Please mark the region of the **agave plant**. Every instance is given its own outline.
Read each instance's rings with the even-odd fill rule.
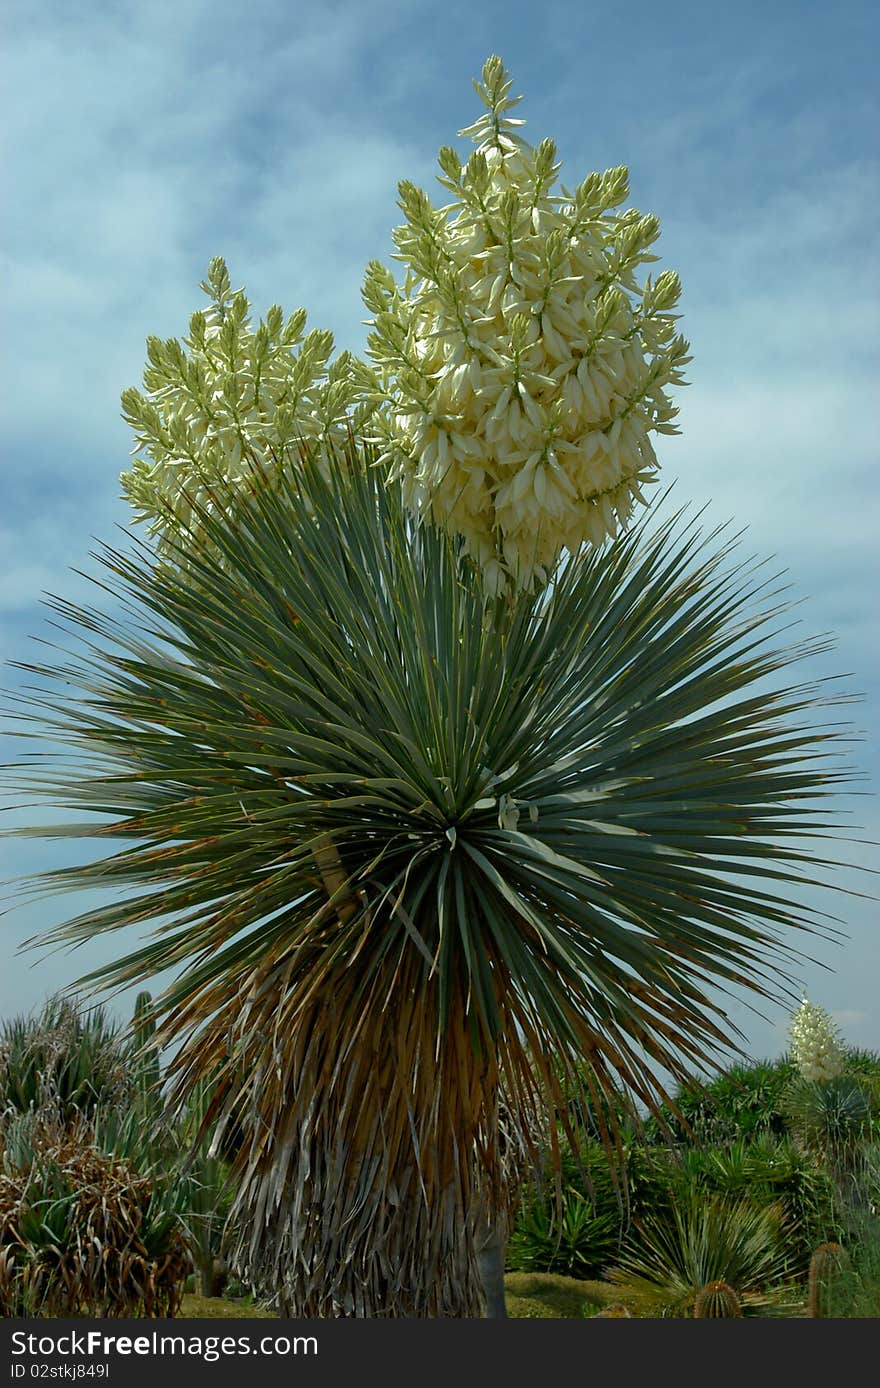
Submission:
[[[94,1145],[91,1123],[83,1118],[66,1124],[47,1111],[16,1116],[0,1132],[0,1248],[0,1314],[7,1316],[147,1315],[176,1315],[187,1267],[177,1188],[174,1180],[142,1176],[124,1162],[101,1151]]]
[[[863,1206],[868,1198],[864,1180],[865,1170],[864,1154],[874,1129],[876,1108],[873,1094],[863,1077],[843,1072],[824,1082],[797,1077],[789,1086],[784,1097],[784,1103],[796,1141],[827,1171],[833,1181],[841,1202],[841,1215],[852,1204]]]
[[[39,890],[107,885],[129,894],[67,920],[43,940],[76,942],[150,922],[150,939],[89,976],[96,986],[140,984],[169,967],[177,976],[156,1003],[173,1093],[181,1103],[206,1076],[217,1082],[205,1125],[238,1125],[234,1213],[245,1232],[242,1273],[274,1284],[297,1315],[474,1314],[481,1303],[470,1242],[474,1220],[499,1214],[508,1198],[498,1149],[500,1102],[524,1134],[564,1113],[579,1082],[597,1111],[613,1108],[620,1083],[650,1108],[664,1098],[660,1066],[682,1081],[736,1041],[718,987],[775,996],[796,935],[823,924],[801,895],[823,872],[804,835],[825,833],[834,821],[816,801],[843,779],[839,726],[820,726],[814,712],[834,700],[825,687],[778,676],[823,643],[787,644],[779,586],[724,537],[680,513],[639,525],[604,548],[580,550],[542,592],[487,601],[477,573],[455,540],[409,518],[399,496],[354,443],[327,469],[304,457],[199,513],[199,536],[183,533],[188,579],[140,544],[132,554],[102,549],[103,583],[123,612],[51,603],[81,645],[56,663],[24,666],[41,680],[21,714],[71,749],[58,766],[19,772],[19,783],[85,815],[84,821],[25,833],[93,838],[104,853],[93,863],[43,874]]]
[[[120,1030],[100,1006],[85,1011],[72,999],[60,995],[50,998],[36,1015],[11,1018],[0,1027],[0,1114],[28,1113],[52,1108],[63,1121],[72,1121],[77,1115],[93,1113],[98,1106],[126,1101],[130,1088],[128,1045]]]
[[[717,1196],[708,1198],[697,1196],[674,1207],[670,1214],[645,1219],[618,1266],[609,1271],[609,1280],[620,1288],[628,1300],[639,1303],[648,1315],[692,1316],[698,1296],[708,1283],[722,1282],[733,1288],[744,1307],[768,1306],[779,1300],[779,1288],[792,1273],[788,1249],[788,1230],[782,1206],[773,1204],[760,1207],[748,1200],[731,1201]]]

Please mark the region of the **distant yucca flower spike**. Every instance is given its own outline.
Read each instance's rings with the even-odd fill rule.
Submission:
[[[804,998],[798,1009],[793,1013],[790,1025],[789,1035],[792,1057],[802,1077],[808,1081],[822,1083],[830,1081],[844,1072],[844,1052],[839,1032],[826,1010]]]
[[[489,58],[476,88],[487,112],[464,131],[478,146],[464,166],[452,148],[441,149],[439,182],[453,195],[450,204],[435,209],[425,192],[402,181],[399,204],[407,220],[393,236],[407,273],[402,287],[378,260],[368,266],[363,296],[373,318],[369,346],[390,404],[375,421],[384,459],[403,484],[408,504],[464,538],[467,550],[481,565],[489,590],[544,582],[564,549],[574,552],[584,542],[600,543],[630,520],[645,483],[654,480],[658,466],[650,435],[677,432],[668,387],[683,384],[689,344],[675,330],[679,277],[669,270],[639,283],[637,269],[658,258],[650,250],[660,231],[656,217],[617,211],[628,195],[628,173],[623,167],[590,174],[572,191],[553,192],[560,168],[551,139],[532,149],[515,130],[524,123],[507,114],[518,102],[500,57]]]

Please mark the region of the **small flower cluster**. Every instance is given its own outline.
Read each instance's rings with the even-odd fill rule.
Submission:
[[[122,392],[123,415],[137,436],[133,466],[120,477],[124,493],[140,521],[147,521],[163,547],[179,525],[191,523],[194,502],[212,511],[211,484],[219,479],[245,480],[256,460],[270,475],[297,439],[314,440],[319,452],[346,435],[349,420],[357,429],[372,411],[364,396],[375,380],[368,366],[344,352],[328,365],[334,342],[330,332],[314,330],[304,335],[306,312],[302,308],[285,319],[281,307],[274,305],[254,331],[251,321],[251,306],[243,291],[232,292],[227,267],[220,257],[213,259],[201,287],[211,302],[207,310],[193,313],[185,340],[147,338],[146,395],[134,388]]]
[[[811,1082],[824,1083],[841,1075],[844,1068],[844,1054],[839,1034],[830,1017],[824,1009],[805,999],[792,1016],[789,1034],[790,1046],[792,1057],[802,1077]]]
[[[531,148],[514,130],[524,123],[506,114],[518,101],[502,61],[492,56],[475,86],[487,112],[465,131],[477,145],[464,167],[451,147],[440,150],[440,183],[454,195],[448,206],[434,208],[425,192],[404,181],[398,191],[406,223],[394,232],[398,258],[407,268],[402,287],[378,260],[369,264],[362,297],[372,317],[368,350],[380,373],[387,404],[374,419],[384,460],[403,482],[408,505],[464,538],[467,550],[480,564],[490,591],[545,581],[564,549],[575,552],[585,540],[597,544],[626,524],[658,466],[650,434],[678,432],[666,388],[683,383],[689,345],[675,330],[679,277],[668,271],[639,285],[636,276],[659,233],[658,220],[635,211],[616,212],[629,193],[626,168],[591,174],[572,192],[552,193],[560,168],[552,140]]]

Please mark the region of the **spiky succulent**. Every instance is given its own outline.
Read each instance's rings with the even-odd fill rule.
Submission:
[[[848,1252],[837,1242],[828,1242],[820,1245],[813,1251],[809,1265],[807,1313],[811,1318],[824,1318],[834,1315],[836,1283],[844,1282],[851,1270],[851,1262]]]
[[[693,1318],[742,1318],[741,1302],[735,1290],[726,1282],[716,1280],[705,1285],[698,1293],[694,1301]]]
[[[302,455],[247,492],[228,486],[180,532],[195,582],[185,581],[140,543],[131,555],[102,549],[103,584],[126,601],[116,615],[55,600],[52,605],[80,643],[71,657],[33,666],[44,692],[25,695],[23,716],[70,751],[59,763],[20,771],[22,784],[86,817],[30,834],[93,839],[97,861],[44,873],[38,889],[106,886],[117,889],[47,937],[71,943],[145,924],[152,936],[92,976],[105,985],[142,983],[171,968],[175,979],[156,1001],[161,1044],[180,1097],[208,1077],[217,1087],[208,1120],[237,1125],[236,1207],[248,1233],[242,1256],[256,1277],[279,1286],[296,1314],[475,1314],[466,1236],[473,1214],[505,1200],[497,1136],[500,1095],[519,1133],[565,1108],[578,1081],[616,1098],[619,1081],[649,1105],[661,1094],[660,1067],[680,1078],[725,1052],[734,1037],[718,988],[743,986],[775,996],[798,934],[822,924],[803,891],[822,879],[821,858],[803,836],[833,824],[823,800],[847,774],[840,762],[843,729],[816,721],[828,688],[787,676],[790,665],[823,646],[779,640],[785,609],[773,579],[681,513],[635,527],[605,550],[582,550],[542,592],[487,604],[478,574],[444,533],[412,522],[399,494],[355,447],[329,466]]]
[[[718,1314],[696,1309],[708,1285],[728,1284],[743,1307],[768,1305],[775,1299],[774,1287],[790,1279],[794,1271],[788,1245],[789,1229],[781,1204],[756,1205],[748,1199],[729,1199],[700,1193],[666,1213],[648,1216],[633,1233],[618,1266],[610,1271],[609,1278],[631,1301],[641,1304],[648,1314],[679,1316]]]

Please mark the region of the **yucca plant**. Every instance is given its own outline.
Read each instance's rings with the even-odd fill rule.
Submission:
[[[861,1076],[843,1073],[824,1082],[797,1077],[786,1090],[784,1103],[795,1139],[828,1171],[836,1187],[844,1209],[851,1204],[863,1204],[866,1197],[863,1188],[864,1152],[871,1139],[875,1114],[875,1101],[870,1087]]]
[[[822,877],[822,857],[804,843],[834,822],[816,800],[843,780],[840,726],[819,726],[815,711],[835,702],[827,684],[799,682],[788,669],[825,643],[787,644],[787,610],[777,584],[718,531],[707,535],[682,513],[637,526],[604,548],[580,550],[543,590],[487,601],[479,577],[454,540],[410,521],[398,494],[354,443],[322,472],[305,451],[269,483],[229,491],[180,538],[190,578],[140,545],[132,555],[102,549],[103,586],[125,605],[112,614],[54,599],[52,606],[82,645],[68,658],[23,666],[42,681],[22,714],[71,750],[57,768],[19,772],[19,783],[87,818],[30,834],[90,838],[117,853],[42,875],[39,889],[127,887],[128,898],[88,909],[43,938],[74,943],[149,922],[151,938],[89,977],[98,987],[141,983],[170,967],[178,976],[156,1003],[173,1092],[181,1103],[206,1076],[216,1084],[205,1125],[239,1125],[235,1212],[244,1227],[243,1271],[273,1283],[298,1315],[475,1314],[481,1304],[470,1243],[474,1220],[499,1213],[508,1199],[497,1143],[500,1098],[524,1134],[564,1113],[577,1083],[613,1104],[620,1082],[648,1107],[664,1097],[659,1066],[679,1080],[724,1053],[736,1036],[715,990],[743,986],[774,997],[795,937],[823,922],[801,893]]]

